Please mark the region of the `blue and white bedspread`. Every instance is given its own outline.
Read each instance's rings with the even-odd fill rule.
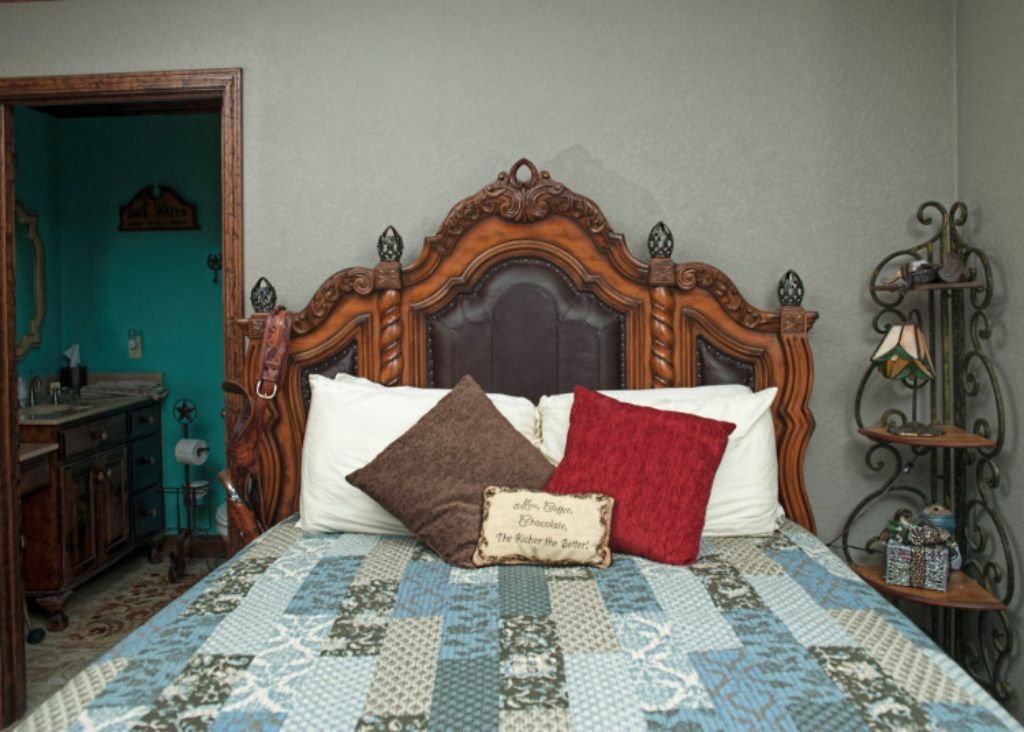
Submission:
[[[698,730],[1021,729],[1010,716],[898,611],[857,578],[813,536],[790,523],[772,537],[704,540],[700,561],[689,567],[671,567],[619,554],[608,570],[514,566],[469,570],[451,567],[412,539],[350,534],[306,535],[289,520],[193,588],[81,674],[24,722],[28,729],[399,730],[598,730],[691,729]]]

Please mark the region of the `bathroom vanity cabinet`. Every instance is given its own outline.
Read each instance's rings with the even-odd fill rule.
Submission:
[[[120,399],[85,406],[27,412],[18,426],[22,443],[55,443],[53,478],[44,481],[35,461],[22,462],[22,476],[36,475],[34,488],[22,492],[23,571],[26,594],[51,613],[50,628],[57,631],[68,624],[63,608],[73,589],[147,542],[155,553],[163,534],[162,465],[160,404],[147,400]]]

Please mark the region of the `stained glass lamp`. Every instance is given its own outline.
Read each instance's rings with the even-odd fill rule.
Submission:
[[[936,426],[919,422],[917,418],[917,394],[919,386],[934,378],[934,368],[922,328],[910,321],[891,326],[870,360],[887,379],[910,381],[913,391],[911,422],[888,426],[889,431],[894,434],[908,436],[940,436],[945,432]]]

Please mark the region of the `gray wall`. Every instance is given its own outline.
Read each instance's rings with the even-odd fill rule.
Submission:
[[[164,3],[96,1],[0,4],[0,76],[234,66],[244,68],[244,152],[246,281],[269,274],[287,306],[302,307],[326,275],[343,266],[373,263],[375,238],[387,224],[395,224],[415,252],[456,200],[475,191],[520,156],[528,156],[575,189],[594,198],[639,254],[652,224],[663,218],[677,235],[677,259],[706,260],[727,272],[753,304],[774,307],[776,279],[790,266],[801,272],[807,288],[806,305],[822,312],[812,337],[818,374],[812,405],[819,423],[806,465],[822,536],[834,532],[842,515],[864,492],[863,441],[856,437],[851,412],[854,390],[874,342],[868,327],[867,276],[883,253],[909,241],[915,207],[929,197],[949,202],[955,190],[954,7],[951,2],[730,1],[684,2],[269,2],[231,0]]]
[[[97,1],[0,4],[0,76],[237,66],[244,68],[246,281],[269,274],[287,305],[300,308],[327,275],[342,266],[373,263],[375,238],[388,223],[396,225],[412,249],[438,226],[449,206],[525,155],[597,202],[639,254],[651,224],[663,218],[676,233],[677,258],[710,261],[732,276],[748,300],[772,307],[777,276],[792,266],[805,278],[808,306],[822,312],[812,337],[818,375],[812,403],[819,424],[806,464],[821,536],[830,537],[869,484],[851,414],[854,391],[875,340],[868,326],[867,276],[883,254],[923,237],[912,218],[918,204],[931,198],[950,203],[959,189],[972,208],[972,226],[1001,269],[1000,292],[1023,279],[1024,257],[1013,253],[1013,227],[1024,215],[1012,197],[1021,189],[1024,151],[1013,122],[1022,118],[1022,9],[1016,4],[870,0],[717,0],[677,2],[574,1],[384,2],[193,0],[170,3]],[[1020,296],[1010,291],[997,307],[996,345],[1005,371],[1024,350],[1024,339],[1009,332],[1003,318],[1021,310]],[[1016,433],[1011,433],[1004,462],[1004,508],[1021,516],[1021,497],[1012,495]],[[1011,427],[1018,417],[1010,384]]]
[[[988,252],[996,272],[997,297],[993,309],[994,329],[990,344],[1001,376],[1008,413],[1008,435],[999,463],[1003,482],[996,495],[1003,515],[1012,528],[1018,564],[1022,559],[1020,527],[1024,512],[1024,461],[1020,456],[1021,389],[1020,364],[1024,359],[1024,339],[1018,319],[1024,311],[1024,256],[1020,247],[1024,230],[1024,123],[1024,5],[1016,0],[959,3],[957,12],[958,144],[958,191],[971,210],[968,229],[974,243]],[[1024,612],[1020,598],[1022,578],[1018,569],[1016,599],[1011,605],[1011,618],[1018,634],[1017,649],[1024,640]],[[1018,656],[1011,668],[1011,683],[1019,695],[1024,694],[1024,664]],[[1019,697],[1014,708],[1019,718],[1024,710]]]

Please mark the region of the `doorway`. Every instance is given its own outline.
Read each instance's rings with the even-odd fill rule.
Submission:
[[[241,71],[237,69],[209,70],[0,79],[0,285],[0,371],[4,388],[0,393],[0,603],[0,727],[19,717],[25,709],[24,617],[21,579],[18,447],[17,381],[14,259],[16,243],[15,165],[16,107],[30,107],[64,116],[91,116],[198,113],[219,114],[221,268],[218,275],[222,280],[223,373],[229,378],[238,378],[242,368],[243,336],[234,323],[244,315],[244,293],[242,279],[241,104]],[[224,404],[231,425],[236,404]]]

